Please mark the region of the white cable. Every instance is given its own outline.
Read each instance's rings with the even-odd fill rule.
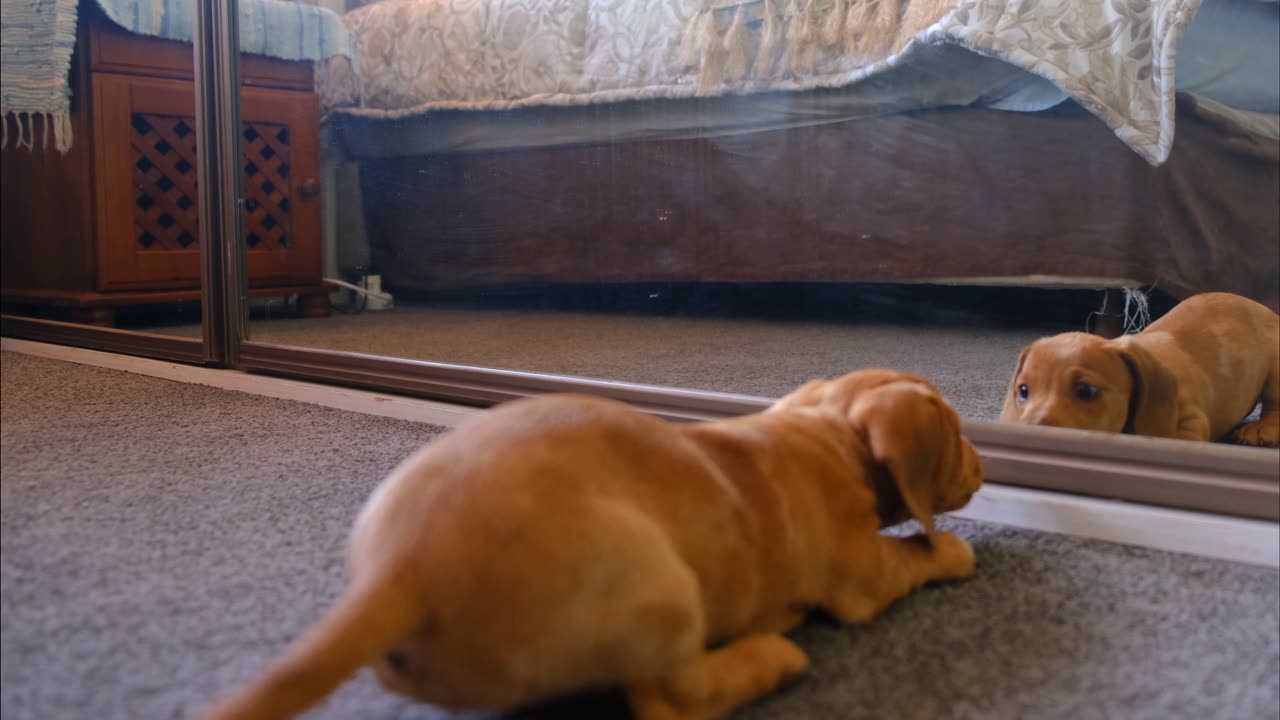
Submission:
[[[331,278],[325,278],[324,282],[342,287],[372,298],[382,299],[390,301],[392,297],[389,293],[377,291],[372,291],[354,284],[340,280]]]

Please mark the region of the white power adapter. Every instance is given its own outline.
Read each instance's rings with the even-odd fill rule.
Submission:
[[[379,311],[392,309],[394,306],[394,300],[392,295],[381,290],[381,275],[369,275],[364,277],[364,285],[367,292],[365,310],[370,311]]]

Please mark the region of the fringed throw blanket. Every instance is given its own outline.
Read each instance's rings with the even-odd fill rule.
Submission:
[[[69,113],[70,95],[67,78],[76,35],[77,0],[1,0],[0,5],[0,129],[0,148],[7,147],[11,139],[19,147],[33,148],[38,144],[47,148],[51,143],[63,152],[70,148],[72,137]]]
[[[337,55],[350,56],[349,36],[339,16],[326,8],[314,6],[302,0],[240,0],[238,25],[240,52],[296,61],[312,61]],[[113,22],[132,32],[166,39],[191,42],[197,0],[95,0]]]
[[[0,35],[0,121],[0,149],[12,142],[19,148],[48,147],[51,143],[63,153],[72,145],[71,121],[68,114],[70,95],[68,76],[76,35],[78,0],[2,0]],[[287,0],[241,0],[239,26],[241,52],[293,60],[317,60],[338,55],[350,56],[350,38],[339,17],[330,10]],[[197,0],[83,0],[97,3],[111,20],[131,32],[185,42],[192,39],[193,19]]]
[[[362,65],[358,73],[341,59],[325,64],[316,81],[327,110],[375,118],[399,118],[439,109],[486,110],[840,87],[871,77],[910,59],[921,44],[957,44],[1048,78],[1111,126],[1123,141],[1153,164],[1164,162],[1172,144],[1174,116],[1174,58],[1182,33],[1200,5],[1198,0],[755,0],[383,0],[345,15],[360,52]]]

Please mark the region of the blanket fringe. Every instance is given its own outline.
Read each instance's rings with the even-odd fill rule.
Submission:
[[[60,153],[65,154],[70,150],[73,138],[72,125],[69,112],[38,113],[8,110],[0,110],[0,149],[8,149],[12,139],[14,149],[26,149],[33,152],[37,149],[46,150],[52,145]],[[11,122],[14,132],[10,131]]]
[[[70,149],[73,141],[73,127],[69,111],[62,113],[55,113],[55,117],[59,124],[59,132],[55,140],[56,149],[63,154],[67,153]]]

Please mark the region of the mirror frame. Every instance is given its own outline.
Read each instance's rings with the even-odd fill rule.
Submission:
[[[1265,449],[964,420],[961,427],[983,459],[987,481],[992,483],[1280,522],[1280,451]],[[620,400],[670,421],[695,421],[725,418],[762,411],[773,401],[768,398],[401,359],[353,353],[244,342],[239,349],[242,370],[481,407],[548,392],[586,393]]]

